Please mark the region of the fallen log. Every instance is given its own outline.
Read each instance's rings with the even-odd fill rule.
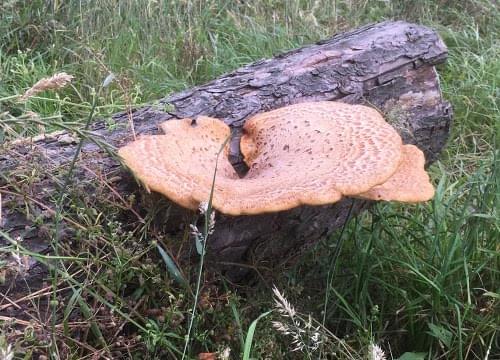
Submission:
[[[423,26],[398,21],[372,24],[347,33],[339,34],[330,39],[245,66],[208,83],[167,97],[154,104],[114,115],[112,127],[108,121],[97,120],[88,131],[79,132],[86,139],[76,165],[73,182],[67,198],[83,207],[105,211],[112,203],[112,211],[126,223],[138,224],[153,207],[158,208],[158,196],[146,194],[127,171],[123,169],[114,155],[116,149],[132,140],[131,120],[137,135],[158,133],[157,124],[170,119],[193,118],[203,115],[219,118],[231,127],[230,161],[241,174],[246,170],[238,147],[242,126],[247,118],[257,113],[300,102],[332,100],[366,104],[378,108],[401,135],[405,143],[415,144],[425,153],[427,165],[436,160],[448,137],[452,113],[449,103],[443,100],[435,65],[444,62],[447,56],[446,47],[436,32]],[[77,147],[78,137],[64,131],[32,139],[3,144],[0,148],[0,189],[3,211],[0,229],[32,251],[49,253],[54,220],[54,199]],[[313,244],[344,224],[349,216],[357,213],[368,206],[370,202],[346,198],[338,203],[326,206],[305,206],[282,212],[252,216],[228,216],[217,214],[215,233],[210,237],[208,254],[212,264],[226,265],[234,278],[238,278],[238,268],[229,264],[274,262],[288,257]],[[175,235],[183,232],[192,219],[193,213],[181,209],[161,199],[167,210],[158,211],[153,223],[165,234]],[[61,244],[69,244],[78,232],[85,232],[87,227],[68,215],[63,221]],[[40,275],[39,264],[33,263],[28,272]],[[0,238],[0,246],[9,243]]]

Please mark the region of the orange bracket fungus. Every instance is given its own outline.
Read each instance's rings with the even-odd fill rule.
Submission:
[[[213,207],[223,213],[231,215],[247,215],[286,210],[302,205],[322,205],[338,202],[344,195],[375,200],[393,200],[407,202],[427,201],[434,195],[434,190],[424,169],[424,154],[414,145],[403,145],[401,138],[394,128],[386,122],[376,110],[366,106],[324,101],[296,104],[255,115],[246,121],[240,147],[249,171],[242,179],[238,176],[226,156],[219,157],[212,201]],[[162,135],[144,136],[120,149],[119,154],[127,166],[148,189],[158,192],[184,207],[196,210],[201,201],[207,201],[210,196],[218,151],[230,135],[230,128],[218,119],[200,116],[196,121],[188,119],[166,121],[161,125]]]

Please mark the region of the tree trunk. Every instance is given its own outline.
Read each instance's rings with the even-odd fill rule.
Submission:
[[[424,151],[428,164],[436,159],[447,139],[452,115],[450,105],[442,99],[438,76],[434,66],[446,59],[447,49],[435,31],[425,27],[398,21],[368,25],[354,31],[337,35],[327,40],[248,65],[208,83],[164,98],[156,104],[133,110],[131,116],[137,135],[158,133],[157,125],[165,120],[206,115],[221,119],[232,128],[230,159],[240,173],[245,171],[239,149],[239,134],[245,120],[254,114],[291,104],[309,101],[336,100],[351,103],[364,103],[378,108],[400,133],[404,142],[414,144]],[[54,200],[77,147],[78,136],[60,132],[40,138],[5,143],[0,149],[0,189],[3,199],[3,216],[0,230],[22,240],[23,245],[36,252],[47,252],[54,221]],[[272,263],[285,258],[316,242],[344,224],[349,216],[368,206],[369,201],[346,199],[338,203],[326,206],[305,206],[286,211],[263,215],[234,217],[217,214],[215,232],[210,238],[208,254],[212,264],[224,264],[236,279],[241,268],[228,266],[234,263]],[[114,212],[128,223],[135,223],[148,211],[152,212],[151,201],[159,196],[145,194],[129,173],[122,168],[113,154],[115,149],[131,141],[130,114],[121,113],[113,116],[114,126],[101,119],[93,124],[91,131],[79,133],[87,138],[77,162],[69,197],[83,217],[87,209]],[[163,233],[180,234],[186,227],[186,212],[169,204],[169,216],[156,216],[154,223],[159,225]],[[60,243],[66,243],[91,225],[81,223],[80,217],[64,218]],[[35,264],[30,271],[41,273]]]

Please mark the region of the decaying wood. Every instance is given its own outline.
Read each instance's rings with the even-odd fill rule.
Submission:
[[[231,161],[240,172],[245,171],[239,151],[239,134],[244,121],[253,114],[304,101],[336,100],[352,103],[364,103],[379,108],[391,124],[398,129],[405,142],[415,144],[424,151],[428,164],[436,159],[448,136],[451,119],[451,107],[442,97],[435,66],[446,59],[447,49],[434,30],[405,22],[385,22],[368,26],[246,66],[206,84],[167,97],[152,105],[133,110],[132,117],[136,134],[156,134],[158,123],[171,119],[206,115],[222,119],[232,128]],[[37,252],[47,252],[53,221],[54,198],[77,146],[78,135],[63,132],[29,141],[3,144],[0,149],[0,190],[3,197],[1,230],[22,241],[23,245]],[[218,213],[215,232],[208,242],[212,263],[233,263],[272,262],[286,257],[326,236],[345,222],[349,214],[355,214],[369,205],[366,201],[346,199],[334,205],[313,207],[306,206],[283,212],[253,216],[228,217]],[[97,121],[90,131],[81,133],[88,136],[78,161],[70,196],[84,207],[91,208],[109,203],[118,216],[132,222],[144,216],[154,195],[146,195],[112,155],[114,149],[132,140],[129,113],[120,113],[113,117],[113,124],[103,120]],[[155,219],[165,233],[174,234],[182,231],[184,218],[181,210],[173,206]],[[80,230],[78,220],[66,217],[60,243],[72,241]],[[227,267],[234,274],[236,267]],[[39,271],[34,265],[31,271]]]

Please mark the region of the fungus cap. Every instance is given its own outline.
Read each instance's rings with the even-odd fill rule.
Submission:
[[[316,204],[314,197],[321,197],[321,192],[332,188],[344,195],[355,195],[368,190],[374,186],[384,182],[395,172],[401,159],[402,140],[393,127],[389,125],[377,111],[366,106],[324,101],[297,104],[258,114],[246,121],[241,142],[241,151],[250,170],[246,176],[247,180],[265,177],[279,189],[286,185],[292,186],[298,184],[310,193],[311,199],[305,199],[307,204]]]
[[[241,150],[250,169],[247,175],[240,180],[225,154],[220,155],[212,202],[213,207],[223,213],[232,215],[255,214],[285,210],[301,205],[322,205],[336,202],[346,195],[369,194],[370,189],[384,183],[397,171],[402,159],[402,141],[398,134],[377,111],[365,106],[331,102],[315,102],[298,104],[255,115],[246,121],[241,142]],[[192,119],[170,120],[161,125],[164,135],[144,136],[120,149],[119,154],[127,165],[147,188],[161,193],[184,207],[196,209],[201,201],[207,201],[210,195],[217,154],[221,146],[230,133],[230,128],[217,118],[199,117],[195,123]]]
[[[209,198],[217,154],[225,140],[230,134],[230,128],[218,119],[206,117],[199,117],[195,123],[190,119],[173,120],[162,123],[160,127],[164,131],[164,135],[151,135],[143,136],[119,149],[118,153],[126,165],[145,186],[149,190],[159,192],[185,208],[196,209],[201,201],[205,201]],[[215,193],[218,197],[225,191],[221,186],[225,180],[234,179],[238,177],[228,159],[221,154],[218,165],[218,174],[215,186]]]

